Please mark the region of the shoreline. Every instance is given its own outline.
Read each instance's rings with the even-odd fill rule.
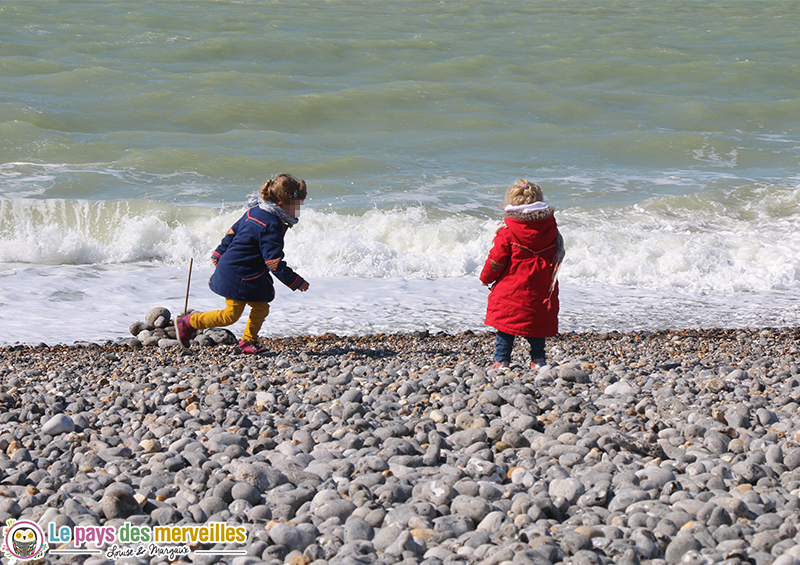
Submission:
[[[655,339],[680,336],[721,339],[735,335],[783,335],[796,334],[800,339],[800,326],[784,326],[683,328],[653,329],[568,331],[546,338],[548,349],[562,342],[599,340],[604,341],[628,337],[636,339]],[[420,330],[392,333],[338,334],[332,332],[274,337],[259,337],[260,342],[269,348],[275,346],[277,351],[287,350],[290,343],[311,344],[314,348],[321,343],[334,341],[345,342],[387,342],[426,339],[441,339],[447,341],[455,339],[488,339],[494,343],[495,330],[489,327],[485,330],[467,330],[456,333],[441,331]],[[112,340],[77,340],[73,342],[37,342],[0,342],[0,352],[26,349],[89,348],[115,348],[148,351],[154,349],[179,351],[176,340],[172,339],[160,347],[156,345],[145,346],[134,337],[119,337]],[[228,344],[214,344],[213,340],[208,340],[206,345],[193,344],[189,354],[194,354],[216,348],[238,355]],[[515,355],[522,342],[522,337],[515,341]],[[271,357],[272,353],[268,351],[263,358]],[[211,328],[228,332],[227,328]],[[242,355],[246,359],[251,357]]]
[[[547,341],[549,365],[535,374],[528,367],[527,345],[518,342],[509,371],[491,369],[494,334],[389,334],[352,337],[325,335],[261,340],[271,353],[256,358],[235,353],[235,346],[195,347],[190,352],[168,347],[131,348],[120,343],[0,347],[0,517],[77,527],[82,524],[118,528],[128,522],[141,527],[226,523],[246,527],[246,543],[187,545],[189,563],[403,564],[612,563],[663,565],[681,562],[792,564],[800,557],[800,372],[797,360],[800,328],[759,328],[562,334]],[[194,551],[244,549],[250,557],[210,557]],[[113,562],[99,557],[85,560],[91,565]],[[160,556],[129,563],[161,563]]]

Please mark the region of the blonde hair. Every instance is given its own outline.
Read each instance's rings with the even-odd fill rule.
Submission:
[[[268,200],[277,204],[280,203],[288,204],[291,200],[304,200],[307,195],[307,189],[305,181],[287,173],[280,173],[265,183],[260,190],[260,194],[263,200]]]
[[[505,205],[517,206],[544,201],[543,192],[541,188],[538,184],[529,181],[525,179],[517,179],[513,185],[507,191],[505,197]]]

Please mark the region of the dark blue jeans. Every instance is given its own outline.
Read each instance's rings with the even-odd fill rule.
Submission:
[[[495,361],[510,363],[511,359],[511,355],[515,339],[514,335],[508,334],[497,330],[496,339]],[[531,348],[531,360],[541,359],[545,359],[545,338],[541,337],[525,337]]]

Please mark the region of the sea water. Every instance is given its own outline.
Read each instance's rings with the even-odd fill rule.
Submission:
[[[286,234],[286,261],[311,283],[308,293],[293,292],[279,284],[262,336],[416,331],[482,331],[488,291],[477,279],[502,216],[503,191],[519,177],[539,182],[555,213],[568,250],[561,274],[561,331],[586,331],[790,325],[800,324],[800,113],[799,12],[794,1],[696,1],[471,0],[374,2],[363,0],[36,1],[11,0],[0,6],[0,343],[100,341],[119,338],[154,305],[181,312],[186,304],[196,310],[218,309],[224,303],[205,284],[214,269],[209,257],[229,226],[243,213],[246,196],[276,172],[288,171],[306,180],[310,191],[298,225]]]

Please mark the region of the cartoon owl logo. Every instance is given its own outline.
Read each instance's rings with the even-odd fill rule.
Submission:
[[[2,550],[11,563],[21,560],[29,560],[41,557],[47,549],[47,545],[44,540],[44,534],[37,524],[33,522],[23,520],[17,521],[10,519],[4,529],[4,542]]]
[[[15,554],[21,557],[28,557],[32,556],[36,547],[37,539],[36,533],[32,528],[25,526],[17,528],[12,537],[12,543]]]

